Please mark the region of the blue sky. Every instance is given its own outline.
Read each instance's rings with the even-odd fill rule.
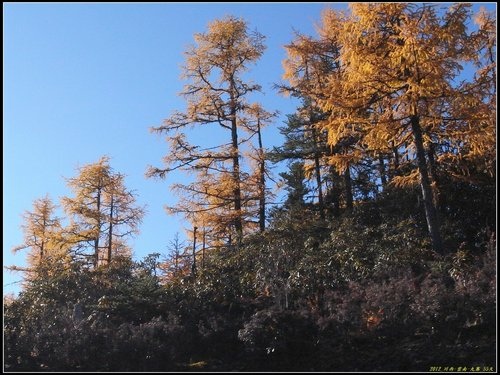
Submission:
[[[147,206],[147,214],[141,226],[141,234],[131,241],[136,260],[152,252],[166,253],[168,244],[177,231],[183,236],[182,218],[168,216],[162,206],[176,202],[168,186],[181,176],[174,176],[164,181],[144,178],[147,165],[159,166],[168,149],[162,137],[148,133],[149,127],[158,125],[174,111],[184,109],[184,100],[177,95],[185,84],[180,79],[183,52],[193,41],[193,33],[205,32],[208,22],[229,14],[244,18],[252,29],[256,29],[266,37],[267,50],[250,74],[252,80],[262,85],[264,94],[256,98],[269,111],[281,111],[274,125],[266,130],[264,142],[267,147],[282,144],[277,127],[282,125],[286,115],[294,112],[297,103],[276,93],[271,86],[280,81],[283,72],[281,62],[285,56],[284,45],[293,40],[294,30],[314,35],[314,25],[327,3],[49,3],[8,3],[3,5],[4,56],[3,175],[3,243],[4,265],[24,265],[25,253],[12,254],[11,247],[22,243],[22,213],[32,208],[33,201],[48,194],[57,203],[61,196],[70,195],[64,179],[76,175],[78,166],[95,162],[103,155],[110,155],[113,169],[126,175],[126,186],[137,192],[139,204]],[[4,293],[19,292],[18,276],[4,270]],[[347,4],[330,4],[335,8],[345,8]]]
[[[285,56],[283,45],[292,41],[294,29],[307,34],[314,34],[314,24],[325,4],[319,3],[261,4],[213,3],[107,3],[58,4],[54,3],[4,3],[4,97],[3,156],[4,178],[3,243],[4,265],[24,265],[25,253],[12,254],[11,247],[22,243],[22,213],[31,209],[34,200],[48,194],[57,203],[61,196],[70,195],[64,179],[76,175],[78,166],[95,162],[103,155],[110,155],[113,169],[126,175],[126,186],[137,191],[139,204],[147,206],[147,214],[141,226],[141,234],[131,241],[137,259],[153,252],[166,253],[168,244],[177,231],[183,236],[183,218],[168,216],[162,206],[177,201],[168,188],[176,176],[160,181],[143,177],[148,165],[160,166],[168,147],[162,137],[149,133],[149,127],[158,125],[175,110],[182,110],[186,102],[177,95],[185,84],[180,79],[183,52],[193,41],[194,32],[205,32],[208,22],[229,14],[244,18],[251,27],[266,36],[267,50],[257,65],[251,68],[249,77],[263,86],[264,94],[256,98],[269,111],[279,110],[281,115],[266,132],[264,142],[268,147],[282,143],[277,128],[282,125],[286,114],[293,113],[296,102],[276,94],[271,85],[280,81],[283,72],[281,62]],[[17,292],[19,276],[4,270],[4,293]]]

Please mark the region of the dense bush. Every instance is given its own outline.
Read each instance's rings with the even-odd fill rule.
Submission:
[[[406,200],[396,191],[384,193],[377,202],[365,202],[339,217],[322,219],[314,210],[303,211],[309,221],[297,224],[297,217],[284,210],[275,212],[272,224],[264,233],[246,237],[238,249],[222,247],[208,256],[195,277],[179,276],[162,285],[150,263],[124,261],[107,268],[88,270],[75,264],[69,269],[62,268],[50,276],[33,278],[19,296],[4,304],[5,370],[10,371],[331,371],[428,371],[431,366],[453,364],[472,366],[493,366],[495,361],[496,291],[496,243],[494,233],[486,226],[476,225],[476,235],[466,235],[458,241],[452,237],[466,222],[454,221],[453,214],[442,213],[446,244],[455,246],[445,257],[429,251],[424,218],[411,214],[418,201],[410,191]],[[391,193],[402,198],[400,211],[394,211]]]
[[[310,316],[300,312],[275,309],[260,310],[247,321],[237,335],[244,344],[249,357],[254,361],[248,361],[248,370],[309,370],[311,365],[311,356],[315,349],[316,339],[316,327]]]

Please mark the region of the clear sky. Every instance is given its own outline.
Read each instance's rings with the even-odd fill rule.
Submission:
[[[277,128],[282,125],[286,114],[294,113],[296,104],[294,100],[280,96],[272,87],[283,75],[281,63],[285,55],[283,46],[294,38],[294,30],[315,36],[314,25],[327,3],[303,3],[3,3],[4,34],[3,101],[3,239],[4,265],[23,265],[26,253],[13,256],[11,248],[22,243],[22,213],[32,208],[33,201],[48,194],[57,204],[60,197],[71,195],[63,178],[76,177],[78,166],[98,161],[101,156],[110,155],[113,169],[126,175],[126,186],[138,193],[138,203],[147,206],[147,213],[141,226],[141,234],[131,241],[136,260],[152,252],[167,253],[168,243],[178,231],[182,237],[184,224],[181,217],[169,217],[162,206],[177,201],[168,188],[177,176],[160,181],[143,177],[148,165],[161,166],[161,159],[168,151],[162,136],[150,134],[148,128],[157,126],[174,111],[184,109],[184,99],[178,96],[184,84],[180,77],[183,52],[193,41],[193,33],[205,32],[208,22],[229,14],[244,18],[252,28],[266,36],[267,51],[250,73],[252,80],[262,85],[265,94],[257,98],[268,111],[278,110],[282,114],[266,132],[264,140],[266,147],[282,144]],[[4,293],[19,292],[18,276],[4,270]],[[346,8],[345,4],[329,4],[335,8]]]
[[[184,224],[181,217],[169,217],[162,206],[177,201],[168,188],[176,176],[160,181],[143,177],[148,165],[161,166],[161,158],[168,152],[163,137],[149,133],[149,127],[158,125],[175,110],[182,110],[186,102],[178,95],[184,84],[180,79],[183,52],[193,41],[194,33],[205,32],[209,22],[229,14],[244,18],[251,27],[266,36],[267,49],[259,62],[251,69],[249,76],[263,87],[264,94],[257,98],[268,111],[279,110],[281,115],[266,132],[264,142],[268,147],[282,143],[276,127],[283,125],[284,116],[294,111],[295,101],[278,95],[271,85],[280,81],[283,72],[281,62],[285,56],[283,45],[292,41],[295,30],[314,35],[314,25],[326,5],[321,3],[114,3],[8,3],[3,5],[4,34],[3,199],[3,243],[4,265],[23,265],[26,253],[11,254],[12,247],[22,243],[22,213],[31,209],[34,200],[48,194],[57,204],[60,197],[71,195],[63,178],[76,176],[78,166],[98,161],[102,155],[110,155],[113,169],[126,175],[126,187],[137,191],[139,204],[147,206],[147,213],[141,226],[141,233],[131,241],[136,260],[152,252],[167,253],[168,243],[178,231],[182,238]],[[19,276],[4,270],[4,293],[19,291]]]

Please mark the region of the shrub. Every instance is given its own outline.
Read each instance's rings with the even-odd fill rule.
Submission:
[[[256,312],[238,333],[238,338],[243,342],[248,353],[257,362],[248,365],[253,369],[268,370],[278,369],[283,370],[295,370],[308,369],[311,364],[310,357],[315,349],[316,337],[316,327],[312,319],[308,314],[295,311],[270,309]]]

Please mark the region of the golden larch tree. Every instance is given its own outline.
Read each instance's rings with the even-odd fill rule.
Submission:
[[[42,274],[49,273],[55,264],[60,264],[69,261],[68,253],[63,240],[62,233],[61,219],[55,216],[56,206],[48,196],[38,199],[33,202],[33,209],[24,213],[22,227],[24,235],[24,240],[22,244],[14,247],[12,251],[16,253],[24,249],[28,249],[27,258],[27,267],[7,267],[12,270],[25,272],[24,280],[28,281]]]
[[[68,179],[68,184],[74,193],[74,197],[62,197],[62,204],[70,219],[70,223],[65,229],[66,241],[72,245],[74,256],[89,260],[95,269],[101,264],[109,264],[112,259],[112,254],[121,255],[127,255],[128,251],[124,238],[138,232],[138,227],[144,214],[144,208],[137,206],[135,195],[124,186],[124,176],[113,171],[109,163],[109,157],[104,156],[97,162],[80,167],[78,176]]]
[[[438,252],[443,252],[435,200],[436,181],[433,176],[435,163],[445,160],[478,157],[484,162],[493,154],[495,129],[493,119],[496,109],[493,105],[492,87],[495,64],[491,57],[496,45],[492,32],[493,16],[482,13],[478,20],[478,29],[474,31],[466,26],[471,17],[471,5],[461,3],[438,9],[441,5],[401,3],[352,3],[349,12],[339,12],[329,9],[323,13],[319,32],[320,38],[338,46],[338,55],[334,60],[336,69],[308,88],[308,92],[329,116],[319,126],[328,132],[328,142],[333,148],[349,136],[354,136],[356,150],[378,154],[386,153],[390,150],[402,150],[415,159],[415,173],[394,177],[394,184],[420,183],[427,223],[433,247]],[[472,79],[461,74],[466,64],[472,72]],[[333,157],[331,162],[342,168],[343,158]],[[295,78],[293,68],[286,71],[293,84]],[[443,147],[452,143],[461,147],[442,151]]]
[[[153,132],[166,134],[170,148],[169,153],[164,159],[165,168],[150,167],[147,172],[148,177],[163,177],[175,170],[182,170],[195,177],[193,183],[179,183],[173,185],[173,189],[181,197],[177,205],[167,207],[167,212],[181,214],[202,232],[201,225],[207,225],[205,232],[209,231],[216,242],[225,238],[228,242],[241,240],[251,216],[247,203],[243,182],[249,177],[245,169],[242,147],[248,140],[241,137],[241,128],[246,124],[244,120],[248,106],[247,99],[250,94],[260,90],[260,86],[244,80],[243,76],[250,64],[254,64],[261,56],[264,51],[264,37],[259,33],[249,31],[247,23],[243,20],[232,16],[210,22],[207,33],[197,33],[194,37],[196,44],[189,47],[185,53],[186,61],[183,67],[183,78],[188,81],[181,95],[186,99],[187,107],[184,112],[176,112],[158,127],[152,129]],[[206,132],[210,126],[214,126],[211,138],[216,138],[215,133],[226,141],[205,147],[190,144],[185,130],[189,127],[204,128]]]

